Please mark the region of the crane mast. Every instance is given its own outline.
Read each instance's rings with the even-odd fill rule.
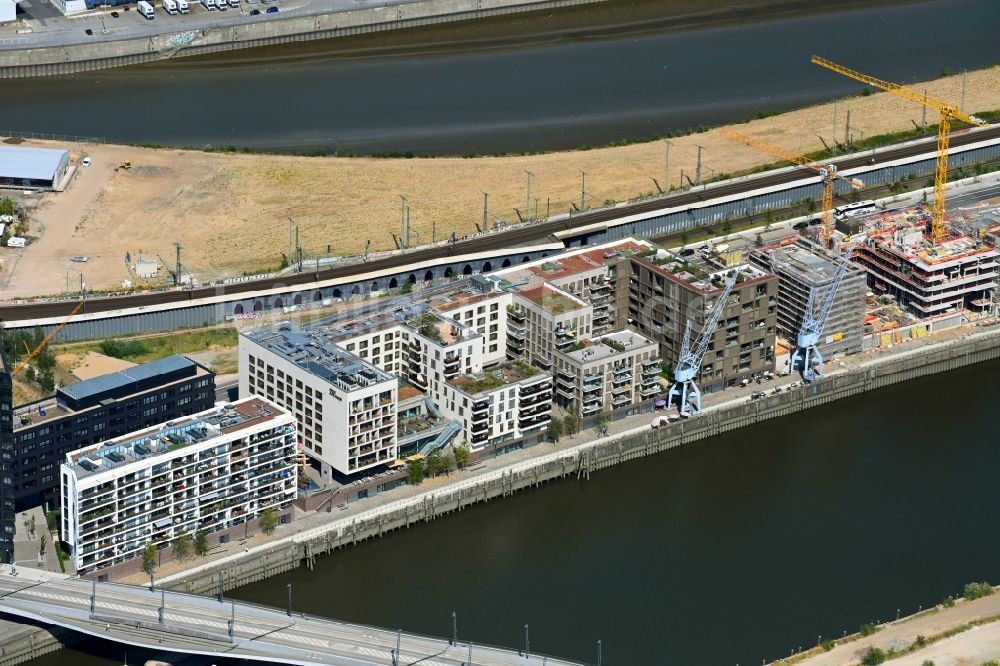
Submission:
[[[719,320],[726,306],[729,296],[736,282],[735,274],[730,277],[705,323],[692,349],[690,345],[691,329],[691,320],[687,321],[680,351],[674,373],[674,382],[668,393],[668,401],[671,405],[676,399],[680,413],[686,415],[689,402],[697,412],[701,410],[701,393],[695,381],[700,370],[702,361],[711,343]]]
[[[829,247],[829,241],[833,228],[833,199],[834,181],[840,179],[847,183],[854,189],[860,189],[863,185],[862,181],[852,178],[847,178],[838,174],[836,165],[832,163],[816,163],[801,156],[797,156],[788,152],[781,148],[725,128],[720,128],[719,132],[728,139],[755,148],[819,174],[822,184],[822,193],[821,208],[823,219],[823,223],[821,228],[822,244],[824,248]]]
[[[935,171],[935,192],[930,233],[932,242],[937,245],[944,237],[944,217],[950,137],[950,126],[952,119],[983,127],[989,124],[981,119],[964,113],[955,105],[895,83],[879,79],[851,69],[814,55],[811,62],[842,75],[933,109],[939,111],[939,119],[937,149],[937,161]]]
[[[812,365],[816,365],[819,375],[824,374],[822,357],[817,347],[818,342],[823,333],[835,299],[846,274],[854,247],[852,246],[847,251],[836,271],[832,282],[817,309],[815,305],[816,289],[811,287],[806,303],[803,318],[797,338],[796,347],[791,357],[791,369],[802,373],[803,379],[810,382],[813,377]]]

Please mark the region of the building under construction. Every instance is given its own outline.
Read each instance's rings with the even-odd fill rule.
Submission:
[[[868,219],[862,232],[863,241],[855,248],[854,259],[867,271],[869,287],[877,294],[889,294],[896,298],[901,306],[922,319],[961,309],[979,312],[990,309],[998,272],[998,254],[996,248],[984,242],[981,234],[966,234],[960,226],[950,225],[941,241],[933,244],[926,232],[931,214],[923,207],[888,212]]]
[[[777,320],[778,334],[793,343],[801,329],[810,292],[814,290],[814,303],[822,302],[834,281],[840,258],[824,250],[818,245],[800,237],[757,249],[749,255],[751,263],[778,276],[778,303]],[[840,285],[822,335],[817,346],[824,358],[861,351],[863,343],[863,322],[867,289],[865,272],[856,266],[851,266]]]

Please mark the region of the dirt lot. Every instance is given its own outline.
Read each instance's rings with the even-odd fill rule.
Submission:
[[[276,266],[288,245],[288,218],[298,223],[305,256],[344,255],[359,253],[370,237],[373,251],[393,248],[390,232],[400,229],[400,194],[409,196],[411,223],[422,241],[430,241],[434,223],[437,238],[469,232],[482,217],[482,191],[490,192],[490,211],[507,220],[515,220],[514,207],[525,208],[525,171],[533,172],[532,193],[540,214],[562,212],[580,198],[581,170],[587,172],[588,206],[610,199],[620,200],[655,191],[652,178],[663,179],[663,143],[658,142],[621,147],[517,157],[479,158],[391,159],[232,155],[105,145],[80,147],[94,159],[65,193],[46,195],[36,214],[41,233],[13,270],[0,275],[5,296],[23,296],[62,293],[67,282],[78,286],[80,272],[90,287],[116,289],[129,274],[124,253],[173,262],[175,241],[183,245],[183,264],[200,281]],[[712,131],[672,140],[670,183],[679,186],[681,172],[694,173],[697,143],[703,146],[706,174],[738,171],[775,160],[759,151],[734,144]],[[800,154],[823,148],[818,135],[830,140],[833,109],[826,104],[740,125],[736,129]],[[840,105],[840,133],[849,109],[852,125],[868,136],[911,128],[922,119],[919,106],[886,93],[848,99]],[[1000,67],[969,73],[967,108],[977,111],[1000,108]],[[930,94],[953,100],[961,98],[961,77],[955,76],[927,83]],[[72,264],[68,257],[79,254],[91,257],[87,264]],[[113,166],[130,159],[133,169],[114,172]]]

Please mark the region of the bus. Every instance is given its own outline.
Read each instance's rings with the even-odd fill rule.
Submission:
[[[876,205],[874,201],[870,200],[854,203],[839,207],[834,209],[834,218],[840,220],[872,214],[877,210]]]

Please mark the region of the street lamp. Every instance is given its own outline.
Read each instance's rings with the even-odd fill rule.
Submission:
[[[287,605],[288,603],[287,613],[290,618],[292,615],[292,585],[290,582],[287,586],[287,594],[288,598]]]
[[[454,610],[452,613],[452,639],[451,644],[456,646],[457,642],[457,614]]]
[[[525,654],[526,658],[530,659],[530,653],[529,630],[529,625],[525,623],[524,628]]]

